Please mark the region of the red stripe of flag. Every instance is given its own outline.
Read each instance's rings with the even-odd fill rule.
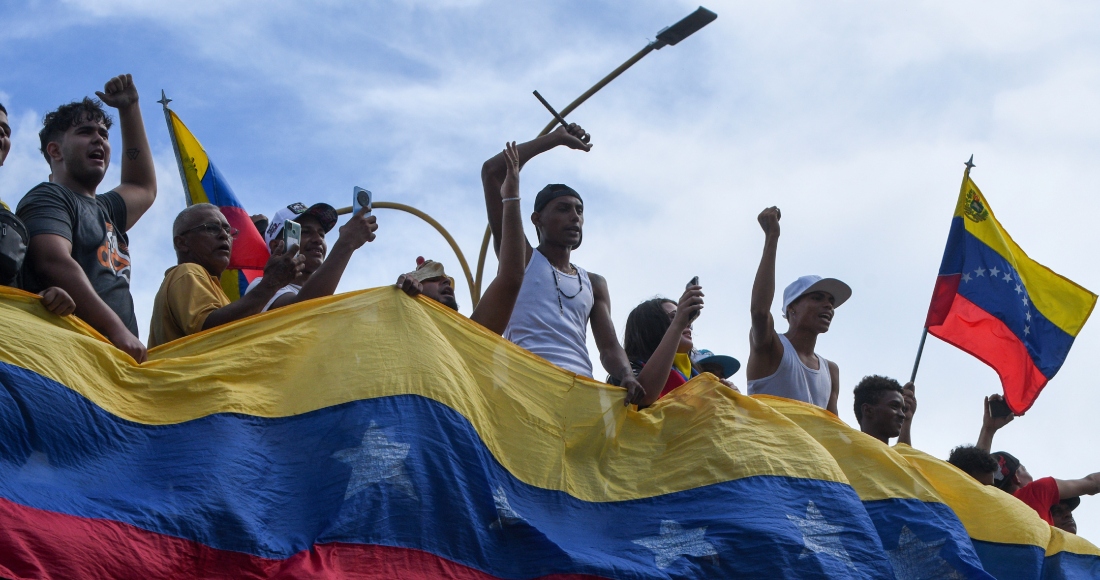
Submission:
[[[391,579],[395,578],[422,579],[488,580],[496,577],[424,551],[388,546],[336,543],[315,545],[284,560],[262,558],[248,554],[217,549],[192,541],[152,532],[112,520],[84,518],[27,507],[0,497],[0,575],[6,578],[23,579],[111,578],[116,579],[185,578],[256,578]],[[593,575],[555,574],[541,577],[547,580],[578,580],[599,578]]]

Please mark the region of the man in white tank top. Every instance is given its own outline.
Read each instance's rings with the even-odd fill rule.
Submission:
[[[749,394],[767,394],[804,401],[826,409],[836,415],[839,390],[839,367],[814,352],[818,335],[828,331],[835,309],[851,296],[851,288],[839,280],[814,276],[803,276],[785,288],[782,312],[789,325],[788,331],[781,335],[775,331],[773,318],[770,311],[775,291],[775,265],[781,213],[777,207],[763,210],[757,219],[765,233],[765,246],[752,291],[750,311],[752,323],[750,335],[750,352],[746,372]]]
[[[625,404],[637,404],[645,394],[634,376],[625,352],[618,340],[610,312],[610,297],[605,278],[571,264],[571,252],[582,244],[583,202],[578,192],[564,185],[554,184],[545,187],[536,197],[531,218],[539,238],[539,247],[533,248],[526,242],[526,269],[514,310],[504,335],[510,341],[560,367],[580,375],[593,377],[593,370],[586,344],[587,327],[590,323],[604,368],[627,390]],[[507,161],[502,153],[483,163],[482,176],[486,205],[495,248],[499,255],[504,208],[498,192],[507,173]],[[519,164],[523,165],[535,156],[562,145],[586,152],[590,150],[589,135],[579,126],[572,124],[518,146]]]

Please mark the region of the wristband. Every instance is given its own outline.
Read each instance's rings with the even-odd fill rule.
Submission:
[[[517,197],[506,198],[502,198],[502,204],[503,202],[514,201],[519,201],[522,199],[521,198],[517,196]]]

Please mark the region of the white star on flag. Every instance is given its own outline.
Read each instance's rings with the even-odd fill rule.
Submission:
[[[967,283],[971,281],[972,279],[968,271],[962,275],[962,281]]]
[[[1031,316],[1029,311],[1028,310],[1025,314],[1026,319],[1029,323],[1031,320]]]
[[[348,499],[373,484],[383,482],[393,485],[410,497],[416,498],[415,490],[404,465],[412,445],[389,440],[373,420],[363,435],[361,446],[338,451],[331,456],[350,466],[352,470],[344,500]]]
[[[984,276],[986,271],[984,268],[979,267],[979,268],[975,270],[977,276]]]
[[[1016,284],[1015,286],[1015,290],[1017,294],[1019,294],[1023,292],[1023,290],[1020,284]]]
[[[1029,326],[1025,326],[1024,329],[1024,335],[1026,336],[1030,334],[1030,331]]]
[[[1000,271],[995,265],[993,268],[989,270],[990,276],[991,277],[997,277],[1000,272]]]
[[[843,526],[829,524],[816,506],[813,501],[808,501],[805,518],[796,515],[788,514],[788,519],[797,525],[803,537],[804,548],[799,557],[800,559],[808,557],[814,554],[827,554],[837,559],[850,568],[854,567],[849,556],[840,539],[840,533],[844,530]]]
[[[493,493],[493,498],[494,504],[497,514],[497,518],[489,527],[494,528],[501,529],[505,526],[513,525],[526,521],[510,505],[506,494],[502,486],[497,486]]]
[[[921,541],[907,526],[903,526],[899,536],[897,549],[887,551],[887,555],[890,561],[897,579],[903,580],[960,579],[964,577],[939,555],[945,539],[928,542]]]
[[[1026,307],[1028,304],[1028,300],[1025,296],[1022,300],[1023,303]]]
[[[1006,273],[1003,278],[1004,281],[1007,282],[1012,282],[1010,281],[1014,278],[1013,277],[1010,273]]]
[[[684,530],[680,524],[672,520],[662,520],[660,526],[660,535],[633,540],[632,543],[644,546],[654,552],[656,566],[660,569],[666,568],[682,556],[705,557],[717,558],[718,553],[714,546],[705,539],[706,526],[688,530]]]

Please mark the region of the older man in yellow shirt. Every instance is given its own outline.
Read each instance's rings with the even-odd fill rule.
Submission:
[[[166,271],[164,280],[155,298],[148,347],[152,348],[179,338],[259,313],[279,289],[293,281],[303,267],[303,259],[298,253],[298,246],[293,246],[284,252],[280,241],[265,267],[263,279],[256,288],[235,302],[231,302],[221,289],[220,276],[229,264],[233,240],[237,234],[217,207],[211,204],[195,204],[182,211],[173,223],[173,243],[177,256],[178,265]]]

